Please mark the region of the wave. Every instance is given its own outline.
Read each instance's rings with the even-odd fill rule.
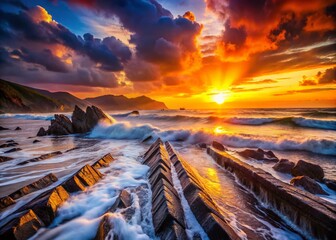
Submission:
[[[54,114],[50,115],[31,114],[2,114],[1,113],[0,118],[11,118],[27,120],[50,120],[54,119]]]
[[[205,121],[209,123],[215,123],[222,122],[237,125],[245,125],[258,126],[268,124],[291,125],[298,127],[307,128],[312,128],[330,130],[336,130],[336,120],[325,120],[309,118],[299,117],[260,117],[235,117],[227,118],[216,116],[200,117],[196,116],[180,115],[168,115],[150,114],[145,115],[135,116],[125,116],[129,118],[139,118],[145,120],[149,120],[170,121],[174,122],[179,121],[191,121],[198,122]],[[120,115],[111,115],[114,117],[125,117]]]
[[[168,130],[164,131],[149,125],[132,126],[124,123],[119,123],[108,126],[109,125],[99,125],[94,128],[89,137],[93,138],[116,139],[137,139],[142,140],[151,135],[153,139],[161,138],[165,141],[182,141],[189,144],[205,143],[209,143],[214,140],[220,141],[226,146],[238,148],[260,148],[272,150],[280,150],[284,151],[288,150],[305,151],[325,155],[336,155],[336,141],[325,139],[309,138],[295,139],[283,137],[284,138],[269,139],[254,135],[246,135],[239,134],[235,135],[229,134],[223,134],[219,135],[203,130],[194,131],[192,130],[183,130],[179,129],[175,130]]]

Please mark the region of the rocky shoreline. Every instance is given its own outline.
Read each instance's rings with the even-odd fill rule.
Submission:
[[[135,215],[134,197],[140,198],[150,192],[150,198],[144,201],[150,201],[150,209],[154,233],[160,239],[203,239],[199,234],[191,231],[192,223],[186,213],[186,204],[195,218],[203,232],[210,239],[241,239],[241,237],[232,226],[224,211],[212,197],[210,192],[197,170],[181,157],[171,144],[158,138],[140,158],[141,163],[148,166],[148,185],[142,185],[137,187],[120,190],[113,205],[104,214],[101,219],[94,240],[101,240],[112,236],[114,240],[121,237],[118,228],[111,219],[111,214],[118,212],[128,221]],[[295,225],[301,236],[311,236],[321,239],[331,239],[336,233],[336,206],[306,191],[297,188],[295,182],[293,185],[287,184],[275,178],[270,174],[258,168],[252,166],[227,153],[227,148],[215,141],[212,146],[202,145],[210,156],[223,168],[234,174],[238,181],[257,196],[259,200],[287,218]],[[89,187],[98,183],[105,175],[99,170],[109,166],[115,160],[109,152],[91,165],[85,165],[66,179],[61,181],[51,173],[13,192],[7,196],[0,198],[0,211],[5,211],[16,206],[21,198],[38,191],[46,190],[22,206],[18,207],[14,212],[1,221],[0,232],[0,239],[27,239],[35,235],[39,229],[48,227],[58,215],[58,209],[74,194],[84,191]],[[313,179],[317,181],[326,181],[322,170],[314,166],[312,171],[304,161],[293,165],[290,161],[279,160],[272,151],[257,150],[246,150],[241,153],[244,157],[273,163],[275,169],[292,173],[295,179]],[[26,162],[40,161],[63,153],[56,153],[42,155]],[[104,174],[116,174],[108,171]],[[178,191],[177,183],[182,188]],[[183,205],[182,198],[186,201]]]

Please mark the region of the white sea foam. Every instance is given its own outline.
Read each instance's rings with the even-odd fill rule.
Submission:
[[[199,131],[177,129],[173,130],[163,131],[150,125],[143,125],[133,126],[123,123],[119,123],[108,126],[97,126],[89,136],[95,138],[120,139],[142,139],[147,136],[151,135],[154,139],[160,137],[165,141],[183,141],[190,144],[194,144],[204,142],[210,142],[213,140],[217,140],[228,146],[241,148],[245,147],[250,148],[259,148],[275,150],[296,150],[328,155],[336,155],[336,141],[328,139],[310,138],[301,138],[297,137],[296,139],[287,137],[275,138],[267,138],[253,135],[231,134],[216,134],[203,130],[197,130]]]
[[[133,158],[123,156],[112,163],[110,167],[103,170],[109,172],[103,179],[93,186],[89,188],[84,192],[81,192],[74,195],[62,205],[58,211],[58,215],[48,229],[42,228],[38,232],[32,239],[67,239],[76,240],[91,239],[95,236],[100,221],[105,212],[113,205],[117,196],[122,189],[129,187],[135,187],[143,184],[147,184],[145,177],[148,170],[148,167],[139,163]],[[112,214],[112,220],[121,228],[117,231],[124,231],[120,234],[125,234],[125,236],[139,236],[133,239],[148,239],[141,229],[140,222],[131,224],[126,222],[122,217],[117,214]],[[81,231],[74,231],[74,229],[81,229]]]

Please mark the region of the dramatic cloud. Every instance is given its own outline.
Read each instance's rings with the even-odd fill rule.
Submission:
[[[200,55],[196,39],[201,32],[202,26],[195,21],[195,16],[190,12],[185,13],[183,17],[179,15],[177,18],[173,18],[172,14],[166,9],[161,6],[157,1],[153,0],[133,1],[135,0],[115,1],[103,0],[89,1],[72,0],[71,2],[85,6],[92,10],[99,12],[111,17],[117,17],[123,26],[133,33],[129,42],[135,45],[137,57],[141,59],[159,65],[161,71],[173,71],[188,68],[199,61]]]
[[[332,68],[326,69],[326,71],[322,73],[323,72],[318,72],[316,75],[311,78],[307,78],[306,76],[303,76],[303,80],[298,83],[302,86],[307,86],[323,84],[329,84],[336,83],[336,67],[334,67]]]
[[[13,51],[12,51],[11,55],[20,59],[26,62],[39,64],[45,67],[47,70],[55,72],[67,72],[69,71],[68,66],[52,53],[49,49],[45,49],[41,51],[37,52],[33,52],[25,48],[20,48],[22,49],[17,49]]]
[[[334,1],[330,0],[322,1],[315,1],[311,0],[305,1],[277,0],[259,0],[255,1],[243,0],[207,0],[208,9],[216,13],[223,22],[223,35],[221,39],[218,43],[218,48],[217,52],[223,59],[238,60],[245,60],[254,54],[266,51],[274,51],[281,52],[289,48],[302,47],[317,43],[324,42],[328,40],[335,39],[335,8]]]

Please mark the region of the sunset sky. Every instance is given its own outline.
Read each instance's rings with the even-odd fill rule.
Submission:
[[[53,91],[67,91],[81,98],[110,94],[118,95],[123,94],[130,97],[145,95],[166,103],[169,108],[268,107],[336,107],[336,5],[334,0],[140,0],[74,0],[70,1],[0,0],[0,78],[25,85]]]

